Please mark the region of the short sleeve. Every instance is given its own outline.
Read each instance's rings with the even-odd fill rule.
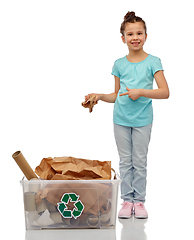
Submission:
[[[158,71],[163,70],[163,67],[160,59],[156,57],[155,60],[152,65],[152,71],[153,75]]]
[[[112,69],[112,73],[111,74],[120,78],[120,73],[118,63],[118,61],[115,61]]]

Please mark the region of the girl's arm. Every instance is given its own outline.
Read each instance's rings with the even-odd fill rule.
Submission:
[[[169,94],[170,96],[168,85],[165,78],[163,71],[159,70],[161,71],[156,72],[154,76],[155,79],[158,87],[158,89],[150,90],[145,89],[141,89],[141,96],[149,98],[158,99],[165,99],[169,98]]]
[[[170,96],[168,85],[166,81],[165,77],[163,73],[163,71],[159,70],[161,71],[156,72],[154,76],[158,87],[158,89],[151,90],[145,89],[132,89],[126,88],[128,92],[126,92],[122,94],[119,95],[121,96],[128,95],[132,100],[136,100],[140,97],[143,97],[155,99],[165,99],[169,98],[169,94]]]
[[[98,100],[102,100],[102,101],[110,103],[114,103],[117,97],[118,92],[120,88],[120,78],[119,78],[115,76],[115,89],[114,93],[108,94],[100,94],[92,93],[96,95],[96,97],[95,101],[97,102]],[[91,94],[90,94],[86,96],[85,97],[86,102],[89,98]]]

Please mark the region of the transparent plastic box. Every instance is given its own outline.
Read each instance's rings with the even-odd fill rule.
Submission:
[[[118,190],[120,182],[120,180],[57,180],[29,180],[24,179],[20,182],[23,188],[23,193],[26,229],[28,230],[49,229],[57,228],[55,229],[72,228],[115,228],[117,209]]]

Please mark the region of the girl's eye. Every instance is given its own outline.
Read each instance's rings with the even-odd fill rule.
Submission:
[[[141,35],[143,33],[138,33],[138,35]]]
[[[128,36],[132,36],[132,34],[128,34]]]

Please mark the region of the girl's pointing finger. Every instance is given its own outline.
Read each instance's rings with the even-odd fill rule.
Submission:
[[[120,96],[128,95],[128,92],[126,92],[119,95]]]

